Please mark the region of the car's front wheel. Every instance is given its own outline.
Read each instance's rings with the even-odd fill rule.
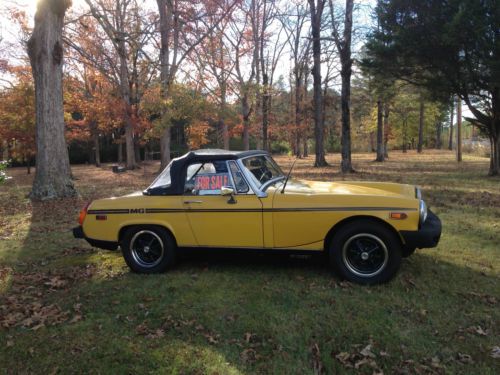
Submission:
[[[395,233],[381,224],[370,220],[359,220],[345,225],[339,229],[332,239],[329,248],[330,261],[337,272],[344,278],[353,282],[365,284],[379,284],[390,280],[397,272],[400,266],[402,255],[401,242]]]
[[[175,255],[176,243],[172,236],[164,228],[153,226],[136,226],[127,229],[123,236],[121,243],[122,253],[127,264],[132,271],[139,273],[156,273],[163,272],[175,263]]]

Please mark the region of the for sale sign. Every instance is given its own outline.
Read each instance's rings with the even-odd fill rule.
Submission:
[[[216,174],[202,174],[196,175],[195,180],[195,188],[199,194],[218,194],[223,186],[229,186],[229,177],[227,173],[218,173]]]

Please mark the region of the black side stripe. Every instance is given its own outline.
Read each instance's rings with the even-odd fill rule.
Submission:
[[[107,209],[103,210],[88,210],[87,214],[129,214],[130,210],[128,209]]]
[[[148,214],[163,213],[184,213],[188,212],[193,213],[233,213],[256,212],[261,212],[265,213],[274,212],[339,212],[348,211],[346,212],[358,211],[417,211],[417,208],[393,207],[306,207],[304,208],[275,208],[261,209],[257,208],[241,209],[178,209],[156,208],[148,208],[141,212],[136,211],[138,210],[121,209],[89,210],[87,214],[140,214],[144,213]]]

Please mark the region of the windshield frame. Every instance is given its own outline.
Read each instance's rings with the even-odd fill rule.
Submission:
[[[240,169],[244,174],[246,178],[247,182],[258,197],[262,198],[267,196],[266,190],[270,186],[278,181],[286,179],[286,177],[282,170],[272,157],[267,153],[263,153],[261,154],[253,155],[238,159],[237,162],[239,165]],[[273,166],[281,175],[272,178],[261,185],[257,185],[255,181],[255,177],[252,173],[246,166],[242,161],[250,158],[254,158],[256,157],[263,157],[269,162],[270,162]]]

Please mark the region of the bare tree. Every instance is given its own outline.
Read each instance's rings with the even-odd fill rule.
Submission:
[[[379,162],[383,162],[385,157],[384,152],[384,144],[383,140],[384,132],[384,123],[383,119],[384,115],[384,106],[382,102],[381,98],[378,98],[377,103],[377,140],[376,153],[376,157],[375,161]]]
[[[194,53],[191,61],[196,65],[200,79],[198,83],[216,99],[218,107],[217,131],[218,129],[217,143],[222,145],[223,149],[229,149],[229,134],[228,125],[225,118],[228,106],[228,96],[230,95],[232,74],[234,73],[234,61],[231,60],[232,48],[225,37],[225,30],[228,26],[229,21],[228,17],[211,32],[203,46],[198,46],[197,53]],[[210,17],[209,23],[217,22],[219,21]],[[209,79],[210,75],[216,83]]]
[[[450,150],[450,152],[453,148],[453,138],[454,118],[454,100],[453,97],[451,101],[450,116],[449,135],[448,150]]]
[[[298,2],[286,9],[280,17],[280,21],[286,34],[286,40],[288,44],[293,63],[292,71],[294,92],[292,105],[295,109],[294,114],[294,152],[296,156],[300,158],[302,156],[300,144],[302,139],[307,137],[303,128],[304,116],[304,94],[307,90],[306,82],[309,71],[307,64],[310,57],[311,38],[309,38],[310,30],[306,23],[308,15],[307,7]]]
[[[342,147],[341,154],[342,158],[341,163],[341,169],[343,173],[354,172],[351,160],[351,142],[350,119],[350,102],[351,80],[352,69],[351,46],[353,19],[353,12],[354,0],[346,0],[344,20],[343,35],[341,38],[337,25],[338,23],[334,16],[333,0],[329,0],[331,20],[332,24],[332,35],[340,55],[342,88],[341,90],[342,126],[342,132],[341,141]]]
[[[424,94],[420,93],[419,114],[419,121],[418,136],[417,151],[418,153],[422,153],[423,145],[423,134],[424,128],[425,108],[425,104],[424,100],[423,95]]]
[[[326,0],[308,0],[311,20],[311,28],[313,59],[313,67],[312,71],[313,75],[313,93],[314,113],[316,150],[315,148],[315,167],[322,167],[328,165],[325,158],[324,141],[323,104],[322,82],[321,75],[321,29],[323,12]]]
[[[127,29],[130,21],[131,7],[135,5],[131,0],[85,0],[93,16],[97,21],[112,43],[118,57],[118,79],[120,94],[124,104],[125,108],[123,120],[125,132],[126,156],[126,165],[127,169],[132,169],[136,168],[136,164],[134,148],[134,141],[133,137],[134,133],[131,111],[131,93],[129,63],[129,46],[131,37]]]
[[[460,162],[462,161],[462,100],[459,96],[457,99],[457,161]],[[492,147],[492,151],[493,153],[493,149]]]
[[[256,88],[256,77],[258,69],[260,71],[258,58],[259,54],[255,53],[254,36],[252,21],[253,4],[255,0],[252,0],[249,4],[244,2],[238,6],[236,11],[232,18],[225,36],[232,48],[231,59],[234,65],[234,69],[231,73],[235,82],[235,86],[234,93],[237,97],[240,104],[240,110],[243,126],[243,147],[246,151],[250,149],[250,134],[251,116],[257,106],[256,101],[257,97],[254,92]]]
[[[160,66],[161,96],[165,101],[169,98],[172,85],[174,82],[180,66],[186,59],[205,39],[232,11],[237,2],[233,1],[227,4],[224,0],[218,1],[205,1],[171,0],[157,0],[159,15],[160,49]],[[163,133],[160,141],[161,165],[162,170],[170,161],[170,124],[163,123]],[[208,26],[204,20],[209,16],[216,20]],[[166,122],[168,117],[165,109],[161,116]]]
[[[384,129],[384,141],[383,139],[384,144],[383,149],[384,155],[384,159],[388,159],[388,145],[389,137],[391,133],[391,128],[389,120],[390,110],[390,106],[388,102],[387,101],[384,105],[383,125]]]
[[[262,74],[261,108],[260,112],[262,119],[262,146],[266,151],[269,147],[268,140],[268,133],[269,119],[271,108],[271,98],[274,75],[277,65],[286,43],[281,41],[282,28],[278,32],[273,43],[269,42],[273,35],[268,30],[269,28],[276,19],[278,15],[278,9],[275,1],[264,0],[263,6],[259,45],[260,49],[259,58],[260,70]]]
[[[71,173],[64,132],[64,119],[62,81],[63,49],[62,37],[65,13],[70,4],[69,0],[41,0],[38,4],[33,32],[27,45],[35,86],[36,126],[36,144],[37,148],[35,177],[31,193],[32,199],[49,199],[74,196],[76,192],[71,177]]]

